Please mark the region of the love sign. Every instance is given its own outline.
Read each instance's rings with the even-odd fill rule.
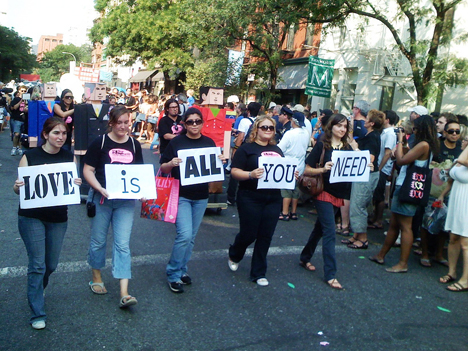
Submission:
[[[284,189],[293,190],[295,186],[295,172],[298,168],[297,161],[288,157],[282,157],[260,156],[258,159],[258,167],[264,169],[264,174],[258,181],[257,189]]]
[[[18,178],[24,182],[24,186],[19,187],[20,195],[20,208],[25,209],[76,204],[80,204],[80,195],[79,186],[74,183],[74,179],[78,178],[76,165],[72,162],[23,167],[18,167]]]
[[[157,197],[154,169],[153,165],[149,164],[138,165],[132,164],[105,164],[106,189],[109,195],[109,199],[139,199],[143,198],[150,199],[156,199]]]
[[[183,160],[179,165],[181,186],[183,186],[224,180],[224,173],[222,161],[217,156],[221,154],[220,147],[208,147],[206,148],[199,148],[179,150],[178,153],[178,157]]]
[[[370,154],[368,150],[363,151],[333,151],[331,160],[333,165],[330,171],[330,183],[347,182],[365,182],[369,181],[370,169],[368,166],[370,163]]]

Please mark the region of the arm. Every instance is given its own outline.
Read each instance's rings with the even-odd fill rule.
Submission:
[[[324,167],[320,168],[312,168],[310,165],[306,164],[306,167],[303,174],[307,176],[312,176],[325,173],[329,171],[332,168],[333,164],[331,161],[327,161],[329,162],[325,163]]]
[[[392,154],[392,150],[390,149],[385,149],[385,152],[380,165],[379,166],[379,171],[381,171],[387,162],[390,158]]]
[[[239,181],[244,181],[252,179],[257,179],[261,178],[264,172],[264,168],[259,168],[255,169],[252,171],[245,171],[239,168],[232,168],[231,170],[231,174],[233,178]]]
[[[14,110],[16,110],[20,107],[20,103],[24,100],[20,99],[18,103],[14,105],[11,105],[10,108]]]
[[[85,163],[83,170],[83,175],[86,180],[93,189],[102,194],[102,196],[108,198],[108,194],[105,188],[103,188],[97,179],[95,175],[95,168]]]
[[[401,166],[402,165],[406,165],[411,163],[430,151],[429,148],[429,144],[426,142],[422,142],[418,143],[415,147],[411,149],[405,154],[403,154],[403,144],[402,146],[404,134],[400,131],[398,134],[398,142],[397,142],[395,155],[397,164]]]
[[[437,200],[443,202],[445,197],[451,190],[453,182],[453,179],[449,178],[447,185],[443,190]]]
[[[14,184],[13,187],[14,192],[19,195],[19,188],[22,186],[24,186],[24,182],[21,180],[17,179]],[[19,167],[26,167],[28,166],[28,162],[26,157],[24,154],[20,160]]]
[[[457,163],[464,165],[466,167],[468,167],[468,147],[466,147],[460,155],[457,160]]]
[[[75,184],[79,186],[81,186],[82,182],[82,179],[80,178],[75,178],[74,181]],[[76,157],[74,155],[74,161],[73,161],[77,166],[78,168],[78,165]]]
[[[171,161],[161,164],[160,168],[161,172],[166,173],[166,174],[171,172],[172,168],[176,167],[180,166],[179,165],[182,161],[183,160],[177,157],[174,157]]]
[[[62,111],[59,104],[55,104],[53,108],[54,109],[54,113],[60,117],[64,119],[74,114],[74,109],[73,109],[66,111]]]

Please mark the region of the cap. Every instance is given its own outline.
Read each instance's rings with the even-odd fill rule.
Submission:
[[[328,117],[332,116],[333,115],[333,111],[329,109],[320,109],[320,113],[326,115]]]
[[[428,115],[428,109],[423,106],[419,105],[408,109],[407,112],[414,112],[419,115],[421,116],[424,115]]]
[[[268,109],[270,109],[276,106],[276,103],[274,102],[270,102]]]
[[[286,106],[283,106],[281,109],[281,113],[284,114],[291,116],[293,115],[293,111]]]
[[[304,106],[300,104],[296,104],[293,108],[293,109],[291,110],[296,111],[303,113],[305,108],[304,107]]]
[[[229,102],[238,103],[239,101],[239,100],[238,96],[234,95],[232,95],[227,98],[227,102]]]
[[[303,113],[301,112],[295,111],[297,112],[294,112],[291,119],[299,126],[301,127],[305,127],[305,122],[304,124],[305,117]]]

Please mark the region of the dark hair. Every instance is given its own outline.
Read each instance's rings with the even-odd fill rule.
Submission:
[[[385,112],[384,110],[385,116],[385,118],[389,120],[389,124],[392,125],[396,125],[400,119],[396,112],[392,110],[386,110]]]
[[[460,127],[460,123],[456,120],[452,119],[451,119],[447,120],[447,121],[444,127],[444,131],[447,131],[448,129],[449,124],[458,124]]]
[[[47,141],[44,136],[44,134],[48,134],[58,125],[62,125],[68,130],[66,125],[63,119],[59,117],[55,116],[54,117],[50,117],[45,121],[41,132],[40,137],[43,142],[44,145]]]
[[[437,155],[439,152],[439,142],[438,138],[436,125],[432,117],[428,115],[422,115],[414,121],[415,135],[416,144],[424,141],[428,143],[430,148],[431,153]]]
[[[256,102],[250,102],[247,107],[247,109],[250,113],[250,116],[253,117],[257,117],[260,111],[262,106],[260,103]]]
[[[465,115],[457,115],[457,119],[458,118],[460,124],[463,125],[468,126],[468,117]]]
[[[373,109],[368,112],[367,117],[369,121],[370,122],[374,123],[373,129],[379,131],[382,129],[382,126],[384,122],[385,116],[385,114],[381,111],[374,109]]]
[[[61,94],[60,99],[60,105],[61,109],[63,112],[67,111],[66,108],[64,101],[64,98],[66,94],[71,93],[73,96],[73,92],[69,89],[64,89]],[[74,102],[72,99],[69,109],[74,109]]]
[[[187,118],[191,115],[196,114],[203,120],[203,117],[201,112],[198,108],[190,107],[190,109],[189,107],[185,113],[182,118],[182,122],[185,122]]]
[[[124,105],[117,105],[110,111],[109,116],[109,120],[108,124],[111,129],[112,127],[112,125],[117,124],[118,119],[123,115],[129,112],[126,106]]]
[[[238,108],[241,112],[241,115],[244,115],[247,110],[247,109],[244,103],[239,103],[237,106],[237,110]]]
[[[234,104],[231,102],[227,102],[226,104],[230,109],[234,110]]]
[[[165,114],[166,115],[168,115],[169,108],[170,104],[176,103],[178,108],[178,114],[180,113],[180,109],[179,104],[177,100],[173,98],[171,98],[166,101],[164,106]]]
[[[346,116],[342,114],[333,114],[329,119],[327,124],[324,126],[324,137],[321,139],[326,149],[331,149],[332,130],[333,126],[337,125],[346,120],[347,131],[341,139],[344,148],[347,148],[348,144],[348,137],[350,129],[350,124]],[[321,118],[323,122],[323,119],[325,116]]]

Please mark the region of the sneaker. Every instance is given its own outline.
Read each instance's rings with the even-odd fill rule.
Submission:
[[[172,291],[176,293],[183,293],[184,291],[183,287],[183,283],[182,281],[178,281],[176,282],[168,282],[168,284],[171,290]]]
[[[16,154],[16,150],[18,150],[14,147],[13,147],[10,154],[11,156],[15,156]]]
[[[46,324],[44,320],[40,320],[38,321],[34,321],[32,324],[32,328],[38,330],[44,329],[46,326]]]
[[[187,285],[188,285],[192,284],[192,280],[190,276],[188,274],[184,274],[181,278],[181,280],[182,284]]]
[[[257,285],[262,286],[268,286],[269,284],[268,280],[265,278],[261,278],[257,280],[256,281]]]
[[[18,155],[22,156],[23,154],[23,150],[21,148],[17,148],[16,151],[16,155]]]
[[[231,271],[237,271],[239,264],[234,262],[230,259],[228,259],[228,265]]]

